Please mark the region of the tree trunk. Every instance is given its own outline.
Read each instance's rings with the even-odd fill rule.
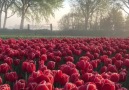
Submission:
[[[23,2],[22,10],[21,15],[22,13],[21,18],[20,29],[23,30],[24,29],[24,25],[25,13],[25,6]]]
[[[89,14],[89,8],[87,8],[87,11],[85,15],[85,29],[88,30],[89,20],[89,16],[90,12]]]
[[[98,18],[99,14],[98,16],[98,11],[97,11],[95,19],[95,28],[93,28],[97,30],[98,28]]]
[[[88,16],[85,16],[85,30],[88,30]]]
[[[7,11],[5,11],[5,15],[4,20],[3,29],[7,28],[6,27],[7,17]]]
[[[2,20],[2,12],[0,10],[0,28],[1,30]]]
[[[24,26],[24,18],[25,20],[24,16],[26,15],[22,14],[20,26],[20,29],[23,30]]]

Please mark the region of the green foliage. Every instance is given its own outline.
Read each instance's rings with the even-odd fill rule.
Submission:
[[[62,30],[71,30],[69,29],[74,30],[84,30],[84,17],[79,13],[69,13],[65,15],[64,15],[60,21],[59,22],[59,28]]]
[[[109,0],[109,2],[106,0],[102,0],[104,1],[99,2],[99,0],[98,0],[99,4],[99,5],[95,7],[95,5],[94,8],[95,11],[89,14],[88,12],[89,16],[88,23],[89,30],[106,30],[110,31],[115,30],[124,30],[124,25],[125,21],[121,10],[117,7],[110,5],[112,3],[114,5],[114,3],[110,2]],[[85,20],[86,20],[85,14],[86,16],[87,14],[85,13],[84,15],[82,12],[80,8],[81,7],[79,7],[75,5],[69,14],[68,14],[63,17],[62,18],[59,23],[60,29],[63,30],[86,30],[85,26],[86,26]],[[81,4],[86,3],[87,0],[83,0],[81,3],[81,0],[77,0],[80,1]],[[94,9],[92,9],[93,7],[88,7],[91,9],[92,11]],[[88,8],[86,7],[82,9]],[[90,3],[92,3],[91,1]],[[86,2],[83,2],[84,1]],[[97,4],[97,1],[96,2]]]
[[[62,6],[62,4],[63,0],[37,0],[36,6],[32,7],[29,8],[27,12],[27,15],[25,15],[29,17],[27,18],[32,17],[29,19],[33,20],[37,20],[35,21],[39,22],[44,19],[47,21],[48,21],[48,17],[53,16],[54,16],[54,11]]]
[[[15,0],[15,4],[13,8],[12,9],[13,11],[17,11],[16,14],[17,12],[17,16],[18,14],[20,18],[21,16],[21,23],[20,28],[22,29],[24,25],[24,18],[29,21],[32,20],[38,22],[42,21],[44,19],[47,21],[50,16],[54,16],[54,11],[62,6],[62,4],[64,0]]]
[[[65,30],[67,29],[65,28],[69,29],[80,30],[87,30],[93,28],[91,29],[95,28],[96,29],[100,22],[101,18],[106,16],[108,13],[110,9],[109,10],[110,6],[110,2],[109,1],[111,0],[72,0],[72,7],[71,12],[63,17],[62,18],[59,22],[59,25],[60,29]]]
[[[107,17],[103,18],[100,22],[100,28],[103,30],[123,30],[124,28],[124,18],[121,11],[119,9],[113,8],[112,9],[109,13]]]

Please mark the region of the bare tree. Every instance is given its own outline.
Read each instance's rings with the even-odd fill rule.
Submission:
[[[129,14],[129,13],[126,9],[126,8],[129,9],[129,0],[113,0],[113,1],[115,4],[117,6],[121,9],[126,13]]]

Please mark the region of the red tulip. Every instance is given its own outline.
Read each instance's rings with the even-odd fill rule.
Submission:
[[[66,49],[66,54],[70,56],[74,55],[73,54],[73,52],[72,51],[68,49],[67,51]],[[65,54],[65,56],[66,56],[66,55]]]
[[[28,84],[26,89],[29,90],[35,90],[38,84],[36,83],[30,83]]]
[[[110,79],[110,75],[107,73],[102,73],[101,76],[105,79]]]
[[[52,60],[58,63],[59,62],[61,61],[61,57],[59,56],[54,56]]]
[[[56,70],[58,71],[53,71],[54,81],[55,83],[60,82],[60,80],[63,74],[61,70]]]
[[[28,79],[28,83],[33,82],[34,82],[34,79],[42,75],[44,73],[40,70],[36,71],[38,72],[35,71],[34,70]]]
[[[80,50],[74,50],[75,55],[79,55],[77,56],[81,55],[82,51]]]
[[[26,72],[31,73],[36,70],[36,68],[35,64],[28,62],[23,62],[22,65],[22,70]]]
[[[69,76],[65,74],[62,74],[61,78],[60,79],[60,84],[63,85],[65,85],[68,81],[69,83]]]
[[[117,72],[116,66],[114,65],[109,64],[107,68],[107,71],[111,72],[114,73],[112,72]]]
[[[4,73],[4,74],[8,72],[10,70],[10,66],[6,63],[4,63],[0,65],[0,73]]]
[[[127,75],[125,72],[120,72],[119,77],[119,81],[121,82],[125,82]]]
[[[66,62],[66,65],[70,66],[72,68],[76,68],[76,65],[74,63],[70,62]]]
[[[0,85],[1,85],[3,80],[2,79],[0,76]]]
[[[121,69],[123,64],[123,61],[119,60],[115,62],[115,64],[116,68]]]
[[[76,66],[78,67],[76,68],[83,70],[88,69],[90,65],[89,62],[87,62],[83,60],[82,60],[78,62],[77,62]]]
[[[53,84],[44,82],[39,84],[38,84],[35,90],[53,90],[52,85]]]
[[[20,63],[20,59],[17,59],[13,61],[15,66],[18,66]]]
[[[29,82],[35,82],[39,84],[40,83],[43,81],[49,82],[49,83],[53,84],[54,80],[54,77],[50,74],[53,72],[50,72],[47,70],[42,73],[42,71],[33,72],[31,76],[29,78]]]
[[[87,56],[91,59],[89,60],[93,60],[94,59],[94,55],[93,55],[89,52],[87,52],[85,56]]]
[[[122,55],[119,53],[118,52],[115,56],[115,57],[117,60],[121,60],[122,59]]]
[[[86,89],[87,90],[97,90],[97,88],[95,84],[93,83],[88,83]]]
[[[4,85],[0,85],[0,90],[11,90],[10,86],[7,84],[2,84]]]
[[[42,54],[46,54],[47,51],[46,48],[42,48],[41,51]]]
[[[8,65],[12,65],[13,61],[13,59],[9,57],[6,57],[4,60],[4,62],[8,64]]]
[[[82,80],[85,82],[89,82],[93,75],[92,73],[86,73],[82,75]]]
[[[129,59],[125,59],[124,64],[128,69],[129,67]]]
[[[109,80],[107,79],[106,78],[103,82],[103,86],[102,86],[101,90],[115,90],[115,84]]]
[[[52,53],[48,53],[47,55],[48,59],[53,59],[54,58],[54,54]],[[45,57],[45,56],[44,55],[44,57]]]
[[[97,68],[98,66],[98,62],[95,60],[94,60],[90,62],[93,67],[93,69]]]
[[[60,51],[55,51],[54,54],[56,56],[60,56],[61,58],[62,54]]]
[[[63,90],[72,90],[77,87],[76,86],[76,85],[72,83],[66,83]]]
[[[9,72],[11,73],[6,73],[5,76],[6,81],[15,82],[18,78],[18,76],[16,72]]]
[[[42,72],[46,70],[47,70],[47,66],[43,65],[40,65],[39,68],[39,70],[43,71]]]
[[[76,86],[80,86],[84,84],[84,81],[82,80],[78,80],[74,83]]]
[[[79,58],[79,61],[84,60],[86,61],[90,61],[90,58],[86,56],[83,56]]]
[[[94,58],[96,58],[94,59],[99,58],[99,54],[98,53],[94,53]]]
[[[47,56],[48,55],[45,54],[41,55],[41,56],[40,60],[47,61]]]
[[[27,54],[28,59],[34,59],[35,57],[35,53],[33,52]]]
[[[112,59],[108,58],[107,57],[104,61],[104,63],[107,67],[109,64],[112,64]]]
[[[26,84],[25,80],[21,80],[17,81],[14,85],[13,90],[22,90],[20,89],[25,90]]]
[[[34,78],[34,81],[37,83],[39,83],[43,81],[50,82],[50,79],[46,76],[44,75],[42,75],[36,78]]]
[[[70,81],[73,82],[75,82],[79,80],[80,75],[77,73],[73,73],[70,77]]]
[[[68,61],[73,62],[74,60],[75,59],[71,56],[67,56],[66,58],[65,56],[65,61],[68,62]]]
[[[108,56],[106,55],[104,55],[99,58],[103,61],[102,62],[106,61],[104,60],[108,58]]]
[[[41,54],[39,50],[36,50],[35,53],[35,57],[38,58],[39,58]]]
[[[71,73],[71,69],[73,69],[69,66],[64,64],[64,65],[61,66],[60,69],[62,72],[67,74],[68,75],[72,74]]]
[[[47,64],[47,68],[52,70],[53,69],[55,68],[55,62],[53,61],[49,61]]]
[[[103,66],[100,71],[102,73],[107,72],[107,67],[105,66]]]
[[[114,82],[119,82],[119,74],[117,73],[112,73],[111,76],[110,80]]]
[[[101,89],[103,83],[102,80],[103,82],[103,77],[100,75],[95,75],[94,79],[93,80],[93,81],[96,85],[98,90],[102,90]]]

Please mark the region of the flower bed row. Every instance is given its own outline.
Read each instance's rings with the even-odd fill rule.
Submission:
[[[129,88],[129,38],[124,39],[120,38],[97,38],[73,39],[71,38],[67,39],[62,39],[10,39],[4,40],[0,39],[0,90],[128,90]]]

